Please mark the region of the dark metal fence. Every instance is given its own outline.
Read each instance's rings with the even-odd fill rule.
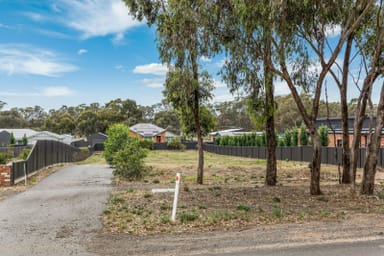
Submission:
[[[266,159],[267,148],[265,147],[220,146],[213,144],[204,143],[204,150],[208,152],[224,155],[236,156],[254,158],[262,159]],[[283,160],[305,162],[312,162],[312,147],[308,146],[303,146],[301,147],[276,147],[276,156],[277,160]],[[321,162],[324,164],[329,164],[334,165],[341,164],[342,154],[341,148],[322,147]],[[365,148],[360,148],[359,151],[358,166],[359,168],[363,167],[365,159]],[[384,148],[380,148],[378,156],[378,166],[384,167]]]
[[[79,149],[61,142],[55,141],[45,140],[37,141],[33,147],[27,159],[21,161],[13,162],[13,173],[12,178],[14,183],[21,179],[25,177],[25,173],[29,175],[43,168],[57,163],[72,162],[79,161],[85,159],[88,155]]]
[[[154,143],[153,146],[153,150],[172,150],[172,149],[168,147],[167,143]],[[186,147],[187,150],[193,150],[197,149],[197,142],[185,142],[187,143],[183,143]]]

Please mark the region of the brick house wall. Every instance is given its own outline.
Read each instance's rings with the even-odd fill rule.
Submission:
[[[12,172],[12,166],[10,165],[0,165],[0,186],[12,186],[12,176],[11,178]]]
[[[337,134],[333,135],[332,132],[329,132],[328,138],[329,136],[329,142],[328,147],[334,147],[336,144],[336,147],[342,147],[342,145],[340,145],[341,142],[342,144],[342,134]],[[366,147],[368,142],[367,143],[368,138],[367,135],[362,135],[361,138],[359,147],[364,148]],[[382,136],[380,140],[380,147],[384,147],[384,136]],[[349,136],[349,140],[350,148],[352,145],[353,136],[351,133]],[[339,140],[339,144],[338,143]]]

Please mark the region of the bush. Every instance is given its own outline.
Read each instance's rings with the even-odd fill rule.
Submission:
[[[140,143],[139,141],[141,147],[146,149],[151,150],[153,149],[153,141],[148,139],[142,139],[144,140],[140,140]]]
[[[0,164],[6,164],[7,158],[7,154],[2,152],[0,152]]]
[[[323,125],[318,128],[318,132],[320,137],[321,145],[324,146],[328,146],[329,142],[328,131],[328,127],[324,125]]]
[[[32,150],[28,148],[26,149],[25,149],[20,153],[19,158],[24,159],[22,160],[26,160],[29,155],[29,154],[31,151]]]
[[[141,179],[144,175],[146,169],[144,165],[144,159],[147,155],[147,150],[141,147],[138,138],[129,138],[123,149],[118,150],[115,154],[113,158],[113,163],[115,166],[114,174],[125,178],[129,180],[134,180]]]
[[[180,138],[174,138],[170,140],[167,144],[167,145],[169,149],[181,150],[185,150],[186,146],[183,144],[182,143]]]
[[[124,124],[115,124],[108,128],[107,132],[108,138],[104,143],[104,156],[106,160],[109,164],[114,164],[114,158],[117,152],[125,148],[128,142],[130,133],[128,127]]]

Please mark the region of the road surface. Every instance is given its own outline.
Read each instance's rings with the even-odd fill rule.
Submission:
[[[48,255],[63,256],[72,255],[91,256],[96,254],[87,253],[85,244],[103,227],[99,218],[102,213],[111,191],[112,170],[104,166],[96,166],[79,165],[64,168],[46,178],[30,189],[0,202],[0,256],[24,256],[29,255],[33,256]]]

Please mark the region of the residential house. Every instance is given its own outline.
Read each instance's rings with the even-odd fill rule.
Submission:
[[[328,134],[329,140],[328,147],[335,147],[335,145],[338,147],[342,147],[343,132],[342,129],[342,121],[340,117],[335,117],[331,118],[318,118],[316,121],[316,127],[323,125],[327,126],[329,130]],[[370,125],[370,118],[366,117],[363,123],[362,134],[360,141],[360,147],[366,147],[368,143],[368,138],[370,133],[369,129]],[[350,146],[352,146],[353,135],[354,129],[354,123],[355,117],[348,117],[349,136]],[[380,146],[384,148],[384,128],[381,133],[381,139]],[[376,125],[376,117],[373,117],[373,129]]]
[[[217,131],[212,132],[208,134],[210,143],[211,142],[214,142],[217,137],[222,136],[234,136],[246,134],[251,133],[244,130],[246,129],[240,128],[232,128],[234,129],[229,129]]]
[[[135,137],[133,136],[138,136],[140,140],[141,139],[149,139],[156,143],[165,142],[166,142],[166,130],[162,128],[152,124],[148,123],[139,123],[129,128],[131,129],[130,130],[130,136]]]
[[[52,132],[46,131],[37,131],[30,129],[0,129],[0,145],[3,146],[7,146],[11,143],[10,142],[11,135],[12,133],[16,141],[16,145],[22,145],[24,136],[27,138],[28,144],[35,144],[36,141],[41,140],[50,140],[59,141],[65,143],[70,144],[73,139],[73,137],[69,135],[60,135]]]
[[[102,151],[104,148],[104,141],[108,139],[108,137],[106,134],[99,132],[97,133],[95,133],[89,136],[88,139],[89,146],[93,149],[97,151]]]

